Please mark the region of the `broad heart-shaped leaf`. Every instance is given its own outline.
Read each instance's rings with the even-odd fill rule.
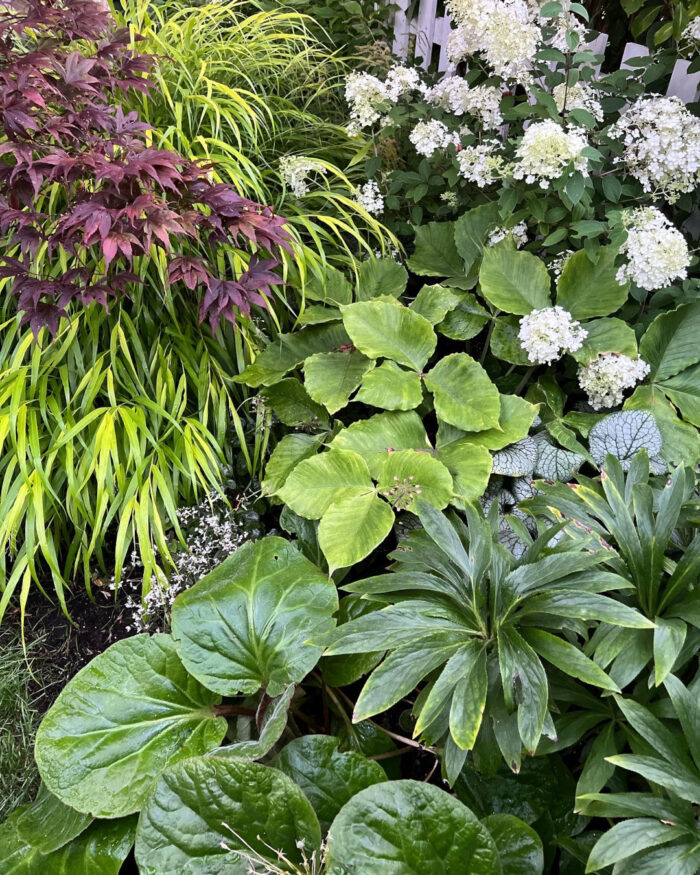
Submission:
[[[352,451],[332,449],[331,451],[314,456],[299,463],[287,478],[283,487],[277,494],[294,512],[308,519],[320,519],[331,504],[341,499],[365,494],[373,489],[369,470],[361,455]]]
[[[386,497],[397,510],[408,510],[413,512],[416,499],[421,497],[436,508],[443,509],[450,501],[453,494],[453,481],[448,469],[433,456],[413,450],[403,450],[390,453],[384,463],[377,485],[378,492]]]
[[[662,440],[660,432],[653,415],[649,411],[635,410],[625,410],[605,416],[591,430],[589,436],[589,446],[591,454],[599,466],[603,465],[607,454],[611,454],[620,460],[623,470],[628,470],[633,458],[640,450],[645,449],[650,457],[656,456],[661,452]]]
[[[586,251],[580,250],[569,257],[564,265],[561,275],[558,281],[556,303],[570,313],[573,319],[578,320],[588,319],[599,316],[606,316],[618,310],[626,301],[629,291],[629,281],[619,284],[616,278],[615,260],[617,255],[617,248],[608,246],[598,250],[596,263],[592,263]]]
[[[550,292],[551,279],[543,262],[532,254],[499,247],[493,247],[485,251],[479,276],[480,293],[496,309],[521,316],[529,313],[533,310],[551,307]]]
[[[266,495],[271,495],[281,489],[289,475],[299,462],[316,454],[324,439],[324,435],[288,434],[283,437],[272,452],[265,469],[265,476],[262,482],[262,492]]]
[[[322,427],[327,427],[329,423],[328,416],[322,406],[313,400],[299,380],[293,377],[288,377],[263,389],[260,394],[266,403],[274,412],[278,418],[283,424],[293,427],[304,425],[316,425]]]
[[[468,432],[476,432],[488,429],[499,429],[500,405],[500,396],[498,390],[479,363],[465,353],[455,353],[444,357],[436,364],[426,376],[425,380],[426,388],[433,393],[436,413],[440,420]]]
[[[464,293],[441,284],[423,285],[409,308],[425,317],[434,325],[442,321],[448,312],[454,309],[463,299]]]
[[[663,313],[655,318],[640,341],[640,355],[652,368],[648,379],[658,382],[674,376],[690,366],[700,362],[700,345],[697,340],[700,335],[700,303],[687,303],[672,311]]]
[[[461,215],[455,224],[454,238],[456,247],[464,263],[464,273],[469,274],[482,254],[489,232],[500,223],[499,207],[497,202],[492,202],[472,209]]]
[[[353,565],[370,554],[388,535],[393,525],[394,515],[389,505],[373,493],[342,499],[330,506],[319,523],[318,536],[320,546],[328,563],[330,574],[336,569]]]
[[[37,733],[35,756],[42,778],[48,789],[62,801],[77,810],[101,817],[117,817],[137,811],[156,778],[168,764],[188,756],[204,753],[218,746],[226,730],[226,720],[215,716],[214,706],[220,702],[220,697],[203,686],[188,674],[177,653],[173,637],[165,634],[150,636],[143,634],[119,641],[97,656],[70,680],[46,715]]]
[[[320,846],[321,836],[318,821],[309,802],[293,781],[281,772],[258,764],[233,758],[195,757],[183,761],[162,774],[145,804],[140,817],[136,838],[136,858],[140,871],[152,875],[202,875],[245,875],[251,871],[249,860],[236,852],[253,853],[275,862],[279,850],[291,863],[301,863],[301,852],[296,843],[303,841],[308,856]]]
[[[410,410],[415,408],[421,403],[423,396],[420,375],[414,371],[407,371],[397,365],[389,360],[365,374],[359,391],[353,400],[387,410]]]
[[[540,875],[544,869],[544,858],[542,841],[537,833],[521,819],[510,814],[492,814],[482,820],[495,842],[498,850],[503,875]]]
[[[273,764],[291,778],[301,789],[314,808],[324,836],[328,831],[334,818],[345,804],[356,794],[367,787],[386,781],[386,774],[379,764],[353,751],[340,752],[338,748],[340,741],[337,737],[325,735],[313,735],[294,739],[282,749]]]
[[[466,806],[446,792],[433,785],[411,780],[401,780],[375,785],[358,793],[343,807],[331,826],[329,844],[329,875],[344,875],[348,872],[379,875],[454,875],[461,873],[472,875],[502,875],[497,848],[489,832]]]
[[[687,369],[657,385],[674,405],[679,409],[683,419],[700,429],[700,364]]]
[[[408,259],[408,267],[413,273],[423,276],[432,276],[443,277],[462,276],[465,272],[462,260],[457,250],[454,239],[455,227],[455,222],[430,222],[416,228],[415,235],[415,247],[413,255]]]
[[[331,351],[349,343],[349,339],[342,325],[334,323],[309,326],[293,333],[278,335],[276,339],[268,345],[242,373],[232,378],[235,382],[241,382],[253,387],[268,386],[279,381],[291,370],[295,368],[311,355],[320,352]]]
[[[319,660],[322,649],[305,643],[310,637],[330,631],[335,625],[332,616],[338,605],[335,585],[298,551],[294,545],[282,538],[269,536],[257,542],[248,542],[191,588],[181,593],[172,606],[172,628],[180,656],[188,670],[209,688],[225,695],[253,694],[263,686],[271,697],[279,696],[287,685],[300,682]]]
[[[496,452],[493,457],[493,473],[514,477],[526,476],[532,473],[536,464],[538,452],[536,443],[532,437],[527,436],[516,443]]]
[[[405,290],[408,279],[408,274],[405,268],[399,263],[389,258],[384,259],[372,259],[359,263],[359,276],[356,294],[356,301],[366,301],[384,295],[399,298]]]
[[[221,757],[237,757],[249,760],[257,760],[269,753],[282,735],[287,724],[289,707],[295,691],[295,686],[291,683],[280,696],[269,701],[265,696],[260,703],[265,705],[258,738],[244,738],[214,750],[209,755]],[[246,734],[250,736],[250,726],[253,722],[253,718],[247,720]],[[259,707],[257,717],[261,714]]]
[[[399,304],[382,300],[355,303],[342,308],[343,321],[349,336],[358,350],[370,358],[388,358],[417,371],[422,371],[435,349],[437,339],[431,323],[419,314]]]
[[[586,364],[601,354],[612,352],[621,353],[636,360],[638,353],[636,336],[633,328],[622,320],[615,318],[601,318],[586,322],[584,326],[587,336],[581,348],[571,353],[572,357],[581,364]]]
[[[373,367],[373,363],[359,352],[342,351],[341,352],[319,353],[308,358],[304,365],[305,388],[312,399],[322,405],[332,414],[346,406],[350,396],[360,384],[364,375]]]
[[[492,456],[485,447],[460,439],[450,443],[439,449],[437,457],[452,475],[454,496],[460,501],[472,501],[480,497],[486,490],[492,469]]]
[[[441,449],[453,442],[459,440],[479,445],[491,450],[498,450],[515,443],[528,435],[531,426],[537,416],[538,406],[530,403],[524,399],[514,395],[500,395],[499,402],[499,414],[498,427],[470,434],[456,429],[452,426],[440,422],[437,438],[437,446]]]
[[[113,820],[100,820],[92,822],[82,833],[58,849],[45,854],[25,841],[18,831],[18,822],[28,809],[17,809],[0,827],[0,872],[4,875],[118,875],[134,841],[136,818],[132,816]]]
[[[45,855],[61,847],[79,835],[89,826],[93,819],[91,815],[81,813],[63,803],[42,784],[33,803],[22,811],[16,820],[17,832],[21,839]]]
[[[397,412],[378,413],[365,420],[358,420],[340,432],[330,444],[332,452],[339,450],[352,451],[360,455],[367,465],[372,476],[376,479],[379,475],[386,457],[391,451],[407,449],[428,450],[432,449],[421,419],[415,411]]]

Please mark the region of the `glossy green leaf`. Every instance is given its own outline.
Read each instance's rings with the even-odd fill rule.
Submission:
[[[515,707],[517,699],[518,729],[525,748],[533,754],[542,733],[548,700],[548,687],[546,674],[539,659],[534,651],[514,628],[504,627],[498,631],[498,653],[503,689],[507,706],[511,709]]]
[[[257,760],[268,754],[281,737],[287,725],[289,708],[295,691],[295,685],[289,685],[281,695],[271,700],[264,696],[255,718],[261,718],[258,738],[242,738],[212,751],[210,755],[220,757],[237,757],[249,760]],[[247,730],[250,736],[250,726],[253,722],[253,718],[249,718]],[[260,711],[263,705],[265,710]],[[243,718],[238,719],[243,723]]]
[[[622,860],[648,848],[661,845],[680,837],[687,831],[683,828],[662,823],[651,818],[634,818],[617,824],[605,833],[598,841],[592,850],[587,863],[586,872],[593,872]]]
[[[479,276],[479,287],[482,295],[495,309],[518,315],[526,315],[533,310],[552,306],[550,295],[550,278],[545,265],[538,257],[526,252],[521,252],[499,247],[493,247],[485,251]]]
[[[403,265],[389,258],[384,259],[370,259],[359,264],[359,273],[356,297],[356,301],[366,301],[384,295],[388,295],[399,299],[405,290],[409,275]]]
[[[269,536],[257,542],[248,542],[196,584],[178,596],[172,608],[172,627],[179,654],[189,672],[210,688],[225,695],[252,694],[262,687],[273,697],[280,695],[287,685],[300,682],[319,660],[321,649],[305,643],[310,636],[330,631],[335,625],[332,615],[338,609],[335,585],[298,551],[295,545],[281,538]]]
[[[465,353],[456,353],[444,357],[432,368],[425,378],[426,388],[433,393],[436,413],[441,420],[462,430],[475,432],[499,427],[500,408],[500,396],[497,388],[491,381],[486,372],[475,360]]]
[[[319,820],[323,835],[327,833],[334,818],[345,804],[356,794],[367,787],[386,781],[386,774],[379,764],[353,751],[338,751],[339,738],[325,735],[313,735],[294,739],[281,750],[274,764],[298,785],[314,809]]]
[[[329,565],[330,571],[352,565],[369,555],[390,534],[394,521],[394,515],[389,505],[372,493],[342,499],[332,504],[320,521],[318,532],[319,543]]]
[[[452,699],[449,715],[449,724],[451,737],[460,749],[469,750],[473,748],[480,730],[485,709],[488,685],[485,649],[482,648],[468,669],[456,685]]]
[[[666,678],[672,670],[685,642],[687,631],[686,623],[678,619],[668,619],[657,617],[655,623],[653,648],[654,652],[654,665],[655,683],[658,687]]]
[[[137,811],[156,778],[167,765],[185,757],[203,753],[218,746],[226,730],[226,720],[215,717],[215,707],[221,699],[189,675],[176,652],[175,643],[170,635],[158,634],[153,636],[139,635],[119,641],[97,656],[68,683],[46,715],[37,733],[36,758],[41,775],[48,789],[62,801],[75,809],[101,817],[116,817]]]
[[[364,375],[361,386],[354,400],[372,406],[388,410],[411,410],[415,408],[421,403],[423,396],[421,381],[419,374],[414,371],[407,371],[400,367],[392,361],[388,360]]]
[[[358,352],[343,351],[342,352],[319,353],[306,359],[304,366],[304,384],[309,395],[315,402],[322,405],[332,414],[346,406],[352,393],[358,388],[364,376],[373,366],[371,361]]]
[[[585,250],[577,251],[567,259],[557,285],[556,303],[570,313],[575,320],[582,320],[600,316],[606,316],[618,310],[626,301],[629,291],[629,281],[619,284],[616,278],[617,269],[615,263],[618,249],[608,246],[598,250],[596,262],[592,262]]]
[[[452,478],[447,468],[433,456],[413,450],[402,450],[390,453],[384,463],[377,485],[378,492],[386,497],[396,509],[414,511],[415,501],[419,496],[435,507],[441,509],[449,503],[453,494],[453,485]]]
[[[353,343],[360,352],[372,359],[387,358],[418,371],[422,370],[435,349],[437,339],[432,326],[429,321],[410,309],[396,303],[378,300],[356,303],[342,308],[343,322]]]
[[[79,812],[63,803],[42,784],[39,789],[35,801],[22,812],[16,820],[16,826],[19,837],[29,845],[46,854],[58,849],[79,835],[89,826],[93,819],[90,815]]]
[[[276,862],[276,851],[283,852],[292,863],[301,863],[301,852],[296,842],[304,841],[308,855],[320,846],[321,836],[318,821],[309,802],[294,782],[281,772],[258,764],[233,758],[195,757],[183,761],[162,774],[145,804],[139,822],[136,839],[136,859],[141,871],[157,875],[169,875],[176,872],[185,875],[245,875],[250,871],[249,861],[237,851],[254,853]]]
[[[509,814],[491,814],[482,820],[495,842],[498,850],[503,875],[540,875],[544,869],[544,857],[542,841],[534,829],[519,818]]]
[[[372,491],[373,487],[368,467],[360,454],[347,450],[334,448],[329,452],[325,452],[300,462],[288,476],[283,487],[277,493],[278,497],[296,513],[308,519],[320,519],[331,504],[343,499],[362,495]]]
[[[329,848],[329,875],[344,875],[347,871],[377,875],[451,875],[460,871],[472,875],[500,875],[500,865],[496,846],[488,831],[466,806],[444,791],[432,785],[416,781],[401,780],[373,786],[362,791],[346,804],[331,826]]]
[[[455,230],[455,222],[430,222],[415,228],[415,246],[413,255],[408,259],[408,267],[412,272],[422,276],[430,276],[445,277],[460,276],[464,274],[464,265],[456,247],[454,238]]]
[[[565,673],[589,684],[608,690],[619,692],[619,688],[605,672],[594,662],[583,654],[579,648],[562,639],[543,630],[523,628],[522,632],[524,637],[533,648],[542,658],[551,663]]]

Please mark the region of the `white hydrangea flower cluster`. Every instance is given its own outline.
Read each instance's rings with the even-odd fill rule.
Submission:
[[[692,115],[678,97],[646,96],[639,97],[610,129],[610,136],[623,142],[624,146],[623,155],[615,158],[615,163],[624,163],[629,173],[641,183],[644,191],[661,195],[672,203],[684,193],[693,191],[700,181],[700,119]]]
[[[573,250],[567,249],[551,260],[547,265],[547,267],[557,281],[560,277],[566,262],[573,253]]]
[[[487,140],[480,144],[465,147],[456,154],[460,175],[467,180],[476,184],[480,188],[484,188],[502,177],[504,168],[504,159],[498,152],[501,144],[495,140]]]
[[[541,41],[541,32],[536,19],[537,8],[524,0],[448,0],[448,11],[457,25],[448,38],[447,53],[451,62],[456,64],[478,51],[483,52],[486,62],[497,76],[522,82],[528,81],[530,68]]]
[[[459,145],[459,134],[450,131],[444,123],[435,119],[418,122],[409,134],[409,139],[418,153],[426,157],[431,157],[436,151],[445,149],[451,145]]]
[[[700,17],[696,17],[688,24],[682,34],[681,40],[680,42],[697,51],[700,50]]]
[[[421,79],[419,72],[416,68],[411,68],[401,65],[395,65],[389,72],[385,81],[385,85],[389,99],[394,103],[403,95],[415,91],[425,92],[425,86]]]
[[[525,351],[533,364],[550,364],[567,352],[573,352],[581,348],[587,336],[587,332],[578,321],[574,320],[569,312],[560,306],[556,306],[532,311],[521,319],[518,336],[521,346]]]
[[[369,213],[375,215],[381,215],[384,211],[384,198],[380,191],[377,183],[373,180],[369,181],[355,190],[355,199],[358,204]]]
[[[628,262],[620,267],[617,274],[617,280],[622,284],[629,278],[638,286],[649,291],[667,287],[675,279],[684,279],[687,275],[687,268],[690,263],[690,255],[687,243],[682,233],[655,207],[633,209],[623,216],[623,222],[627,231],[627,238],[620,248],[620,252],[627,255]]]
[[[558,110],[562,112],[565,107],[567,111],[574,109],[582,109],[587,111],[599,122],[603,121],[604,115],[601,103],[598,98],[596,90],[589,84],[584,82],[578,82],[567,87],[565,82],[555,86],[552,93]]]
[[[500,105],[502,95],[500,89],[490,86],[483,86],[470,87],[466,80],[458,76],[451,76],[445,78],[426,92],[426,100],[445,109],[456,116],[467,114],[475,116],[486,130],[496,129],[503,124],[503,118],[501,114]]]
[[[380,119],[379,107],[390,99],[388,90],[385,84],[376,77],[366,72],[351,72],[346,80],[345,93],[345,98],[350,108],[351,121],[348,127],[348,134],[356,136],[363,129]]]
[[[500,226],[491,231],[487,239],[486,246],[491,247],[511,235],[512,235],[518,249],[527,243],[528,237],[527,226],[525,222],[521,222],[513,227],[508,228]]]
[[[640,356],[636,360],[620,353],[610,352],[600,354],[588,364],[579,368],[578,377],[580,387],[587,393],[589,404],[596,410],[618,406],[622,402],[624,391],[632,388],[649,373],[650,367]]]
[[[513,176],[517,179],[524,179],[528,183],[539,182],[540,188],[547,189],[551,181],[561,177],[568,166],[588,176],[587,159],[580,153],[588,145],[582,130],[573,128],[567,131],[553,120],[548,119],[530,125],[525,132],[522,140],[516,151],[518,161],[513,168]]]
[[[443,192],[440,196],[440,199],[448,206],[454,209],[458,206],[458,194],[454,191]]]
[[[312,174],[317,173],[324,177],[327,173],[327,169],[319,162],[303,156],[285,156],[280,159],[279,166],[279,171],[286,184],[290,187],[295,197],[300,198],[309,193],[310,189],[309,182]]]

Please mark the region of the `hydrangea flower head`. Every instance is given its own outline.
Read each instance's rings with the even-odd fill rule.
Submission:
[[[589,404],[596,410],[614,407],[622,403],[624,391],[632,388],[649,373],[650,367],[640,356],[635,360],[623,354],[612,352],[600,354],[588,364],[579,368],[578,375],[579,385],[587,393]]]
[[[443,122],[435,119],[418,122],[409,134],[409,139],[418,153],[426,157],[432,156],[436,151],[445,149],[450,145],[459,145],[459,137],[456,133],[452,133]]]
[[[548,188],[552,180],[561,177],[569,166],[588,176],[586,157],[581,154],[587,143],[584,135],[577,128],[568,131],[551,119],[529,125],[516,152],[518,160],[514,167],[513,174],[516,179],[524,179],[529,183],[538,182],[541,188]]]
[[[618,282],[623,283],[629,278],[639,287],[650,291],[666,287],[675,279],[681,279],[687,277],[687,268],[690,263],[690,255],[687,243],[682,233],[654,206],[631,210],[622,218],[627,230],[627,238],[620,248],[620,252],[627,255],[627,263],[620,267],[617,274]]]
[[[555,306],[532,311],[521,319],[518,336],[521,346],[526,352],[530,361],[534,364],[549,364],[558,359],[565,353],[580,349],[587,336],[586,330],[561,306]]]

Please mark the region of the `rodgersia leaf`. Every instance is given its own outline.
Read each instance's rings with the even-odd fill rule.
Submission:
[[[662,440],[660,432],[653,415],[649,411],[637,410],[625,410],[607,416],[594,425],[589,434],[589,445],[591,454],[598,465],[602,465],[608,452],[619,459],[624,471],[629,469],[632,459],[640,450],[645,449],[650,457],[656,456],[661,452]]]
[[[493,466],[492,473],[515,477],[531,475],[537,462],[538,450],[535,440],[531,437],[527,436],[516,443],[495,453],[493,457]]]

